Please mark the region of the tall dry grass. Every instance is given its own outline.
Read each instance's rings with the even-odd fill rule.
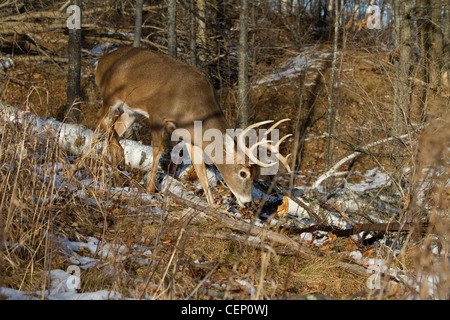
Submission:
[[[210,235],[232,233],[209,220],[198,222],[184,212],[184,208],[160,197],[148,198],[139,182],[143,173],[131,172],[129,177],[121,176],[102,159],[96,159],[86,156],[75,158],[66,154],[52,137],[43,132],[34,134],[27,123],[21,124],[0,120],[0,237],[1,242],[0,263],[0,285],[34,293],[41,299],[50,288],[50,271],[56,269],[65,270],[82,256],[97,259],[95,266],[83,269],[81,293],[107,289],[133,298],[180,299],[188,297],[196,299],[217,297],[269,299],[286,295],[320,292],[335,297],[355,297],[391,299],[414,298],[448,298],[448,144],[448,115],[437,120],[425,130],[415,151],[412,146],[410,175],[414,178],[414,190],[404,208],[409,221],[429,221],[429,229],[410,233],[402,232],[396,248],[389,246],[396,233],[385,234],[385,249],[379,251],[379,258],[389,257],[388,263],[404,270],[412,281],[401,283],[402,291],[386,282],[382,290],[374,294],[368,292],[365,278],[344,273],[337,264],[342,257],[333,255],[310,261],[301,261],[295,257],[276,254],[268,245],[262,251],[240,241]],[[86,243],[84,250],[68,251],[66,240]],[[95,253],[87,249],[93,237],[101,243]],[[211,284],[226,285],[227,290],[218,290]],[[100,254],[105,247],[111,250],[107,257]]]
[[[450,198],[450,187],[449,183],[450,171],[450,114],[448,112],[430,122],[426,127],[420,138],[417,150],[417,163],[415,185],[415,193],[410,207],[409,214],[419,221],[425,217],[430,223],[423,237],[417,238],[413,236],[409,239],[414,245],[412,256],[415,269],[419,274],[416,279],[417,284],[420,288],[420,298],[425,299],[434,298],[446,300],[450,299],[450,273],[449,256],[450,240],[449,236],[450,228],[449,202]]]
[[[27,292],[33,292],[35,297],[44,298],[51,287],[50,271],[57,269],[67,270],[70,265],[80,263],[82,256],[96,259],[96,265],[82,270],[80,293],[107,289],[131,298],[180,299],[188,297],[196,299],[229,297],[234,298],[272,298],[282,293],[301,293],[322,289],[327,281],[319,277],[344,279],[352,276],[343,276],[335,264],[321,260],[305,268],[305,262],[300,263],[291,257],[280,257],[268,246],[261,251],[238,241],[210,237],[218,232],[230,233],[209,220],[195,222],[192,215],[186,215],[182,207],[156,197],[150,200],[140,192],[144,189],[131,180],[122,180],[133,188],[111,187],[116,182],[114,172],[104,161],[84,157],[77,159],[71,157],[62,150],[53,137],[49,137],[42,133],[33,133],[28,126],[0,120],[0,177],[1,249],[0,286],[12,288]],[[66,240],[86,243],[77,251],[70,251]],[[100,241],[96,252],[90,251],[88,245],[94,237]],[[341,287],[332,285],[326,292],[331,295],[339,294]],[[212,283],[227,286],[227,291],[214,290]],[[109,250],[109,256],[101,255],[105,247]],[[353,286],[360,287],[364,281],[357,281]],[[314,273],[314,277],[307,276]]]

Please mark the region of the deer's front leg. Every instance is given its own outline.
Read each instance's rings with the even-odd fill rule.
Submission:
[[[214,199],[212,195],[211,191],[207,177],[206,166],[205,166],[203,150],[199,147],[195,145],[188,143],[187,148],[190,154],[191,159],[195,170],[202,186],[205,195],[209,204],[213,207],[215,206]]]
[[[157,172],[159,161],[164,150],[164,144],[163,137],[161,132],[157,130],[152,130],[151,133],[152,140],[153,156],[152,165],[150,174],[150,178],[147,185],[147,192],[151,194],[155,193],[156,180]]]
[[[100,120],[100,126],[102,130],[106,133],[107,137],[108,145],[108,149],[110,157],[111,165],[118,168],[123,171],[125,163],[125,158],[124,151],[122,147],[119,142],[120,133],[121,134],[127,130],[124,130],[119,133],[115,129],[120,129],[124,126],[119,125],[124,121],[120,120],[123,114],[118,118],[114,124],[114,128],[112,125],[112,121],[111,116],[114,111],[118,109],[117,104],[111,107],[107,104],[104,103],[103,107],[98,111],[97,116]]]

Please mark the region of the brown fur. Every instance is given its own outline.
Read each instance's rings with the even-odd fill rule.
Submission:
[[[223,134],[229,126],[218,104],[213,88],[207,79],[198,69],[173,59],[154,51],[130,47],[122,47],[102,58],[98,63],[95,80],[103,96],[103,105],[97,114],[102,128],[107,131],[109,126],[105,120],[109,117],[110,109],[119,99],[132,109],[149,113],[148,123],[150,127],[154,157],[148,191],[153,193],[155,185],[157,165],[164,146],[162,135],[164,129],[170,132],[177,128],[187,129],[194,138],[194,121],[202,121],[203,132],[212,128],[219,129]],[[254,173],[248,165],[226,164],[215,164],[225,181],[237,197],[246,202],[251,200],[252,185]],[[124,165],[124,154],[118,140],[118,133],[123,129],[117,121],[114,126],[115,131],[110,138],[110,152],[113,165]],[[207,183],[205,165],[194,165],[208,200],[212,205],[213,199]],[[203,149],[211,142],[204,142],[199,148]],[[246,178],[242,179],[242,171],[246,172]]]

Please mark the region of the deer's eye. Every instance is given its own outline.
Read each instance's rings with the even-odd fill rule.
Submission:
[[[240,177],[242,178],[246,178],[247,177],[247,173],[244,171],[240,171]]]

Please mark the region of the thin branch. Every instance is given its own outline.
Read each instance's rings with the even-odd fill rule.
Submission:
[[[286,250],[291,252],[301,258],[310,260],[324,255],[324,252],[315,251],[307,247],[301,243],[299,243],[290,238],[285,235],[281,234],[259,227],[253,225],[249,231],[249,224],[241,221],[231,219],[226,216],[226,214],[219,209],[212,209],[208,206],[202,206],[188,200],[179,197],[169,192],[168,195],[176,202],[194,209],[195,210],[203,212],[215,218],[216,221],[232,229],[247,233],[248,231],[251,236],[257,236],[263,241],[274,242],[285,247]],[[352,261],[343,261],[338,262],[338,266],[344,270],[351,273],[362,276],[367,276],[368,274],[365,267]]]
[[[322,183],[324,181],[330,177],[334,176],[338,174],[337,169],[339,168],[345,163],[354,158],[358,156],[362,153],[361,151],[357,151],[353,153],[342,159],[326,172],[319,177],[312,185],[312,189],[317,189]],[[398,137],[391,137],[374,142],[370,143],[361,149],[369,149],[375,146],[394,140],[403,139],[409,136],[409,132]]]

